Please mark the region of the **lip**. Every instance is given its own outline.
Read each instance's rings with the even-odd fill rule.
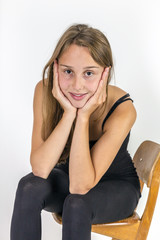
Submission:
[[[87,93],[84,94],[81,94],[81,96],[77,96],[73,94],[78,94],[78,93],[72,93],[70,92],[70,94],[73,99],[75,99],[75,100],[82,100],[87,95]],[[79,95],[80,95],[80,94]]]

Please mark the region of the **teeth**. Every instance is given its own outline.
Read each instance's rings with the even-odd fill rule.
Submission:
[[[82,95],[74,94],[72,95],[78,96],[82,96],[83,94]]]

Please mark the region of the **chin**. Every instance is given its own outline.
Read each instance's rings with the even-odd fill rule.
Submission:
[[[73,107],[81,109],[79,108],[83,108],[86,103],[86,101],[84,102],[79,102],[81,101],[77,102],[75,102],[71,101],[73,102],[70,101]]]
[[[77,99],[77,101],[73,99],[69,96],[66,96],[68,100],[69,100],[73,107],[78,108],[83,108],[85,104],[86,104],[89,99],[88,97],[85,98],[79,101]]]
[[[76,103],[73,104],[72,102],[72,106],[79,109],[83,108],[85,104],[83,103],[84,104],[80,103],[74,104]]]

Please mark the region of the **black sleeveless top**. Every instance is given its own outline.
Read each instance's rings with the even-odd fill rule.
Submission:
[[[129,133],[122,144],[115,158],[108,169],[105,173],[100,180],[101,181],[112,179],[117,179],[128,181],[134,185],[140,198],[141,195],[140,190],[140,184],[138,176],[131,157],[127,150],[128,142],[129,142],[130,132]],[[111,108],[104,120],[102,124],[102,131],[106,121],[119,104],[129,100],[133,101],[129,96],[131,95],[127,94],[126,94],[115,102],[113,106]],[[66,163],[56,166],[58,165],[54,166],[63,170],[67,173],[69,172],[69,158],[68,158]],[[98,140],[90,141],[89,142],[90,150],[93,146]]]

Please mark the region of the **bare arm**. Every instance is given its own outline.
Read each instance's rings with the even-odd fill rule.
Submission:
[[[42,143],[39,148],[34,151],[31,155],[30,160],[32,168],[32,170],[34,174],[43,178],[47,178],[49,174],[54,167],[57,163],[62,153],[67,141],[75,116],[70,114],[64,113],[62,118],[54,130],[45,142]]]
[[[73,136],[70,153],[69,169],[70,189],[70,193],[76,193],[83,194],[89,191],[95,178],[95,171],[91,157],[90,153],[89,142],[89,119],[84,119],[80,117],[78,117],[76,123],[75,130]]]
[[[72,125],[74,120],[76,116],[77,109],[72,106],[68,100],[63,94],[59,88],[58,78],[57,65],[56,61],[54,65],[54,70],[53,87],[52,92],[53,96],[57,99],[64,111],[63,115],[61,119],[53,131],[44,143],[42,139],[41,134],[41,130],[43,121],[42,114],[43,86],[42,81],[39,82],[35,88],[34,103],[33,110],[34,108],[34,122],[32,138],[32,149],[30,157],[30,161],[32,168],[34,174],[43,178],[47,178],[49,174],[54,167],[57,163],[63,151],[69,136]]]
[[[95,176],[96,174],[92,159],[91,157],[89,145],[89,120],[91,113],[95,111],[99,105],[103,103],[106,99],[106,84],[108,76],[109,67],[103,71],[103,72],[99,81],[99,83],[96,91],[93,96],[89,99],[83,107],[83,108],[78,109],[77,115],[77,119],[73,136],[70,153],[69,175],[70,181],[70,192],[73,193],[85,194],[86,193],[91,189],[95,180]]]

